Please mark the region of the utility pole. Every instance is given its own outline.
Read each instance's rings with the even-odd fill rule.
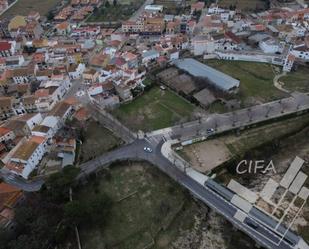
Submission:
[[[269,105],[267,105],[266,108],[267,110],[265,116],[267,119],[269,116],[269,114],[271,110],[271,106]]]

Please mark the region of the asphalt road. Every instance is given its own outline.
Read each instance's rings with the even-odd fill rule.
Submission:
[[[220,133],[231,130],[248,126],[262,122],[278,118],[299,112],[304,112],[309,110],[309,96],[305,94],[297,94],[292,97],[287,98],[240,110],[223,114],[214,114],[210,115],[206,118],[159,130],[147,133],[147,137],[160,137],[164,135],[166,138],[185,140],[205,135],[207,135],[207,129],[212,128],[216,130],[216,133]]]
[[[309,97],[306,95],[297,95],[293,97],[241,110],[232,113],[222,114],[214,114],[205,119],[191,122],[181,125],[148,133],[146,139],[137,139],[133,142],[120,148],[80,165],[81,171],[77,179],[80,179],[91,173],[99,170],[103,167],[106,167],[113,162],[120,160],[140,160],[147,161],[156,166],[191,192],[195,196],[230,221],[233,225],[247,234],[264,247],[272,249],[287,249],[296,248],[283,241],[270,229],[266,226],[260,225],[255,229],[233,217],[237,211],[238,208],[210,189],[204,186],[189,176],[181,169],[174,165],[172,158],[167,159],[161,152],[163,142],[172,138],[185,139],[191,137],[201,136],[202,132],[205,132],[207,128],[216,128],[217,133],[272,119],[297,112],[304,111],[309,108]],[[38,191],[41,187],[44,181],[40,180],[29,182],[8,172],[1,170],[1,175],[5,181],[26,191]],[[151,147],[154,152],[150,153],[144,151],[144,147]],[[247,217],[246,221],[250,220],[253,218]],[[295,238],[302,239],[295,235]],[[251,221],[256,223],[256,220]]]
[[[234,218],[237,208],[225,199],[206,187],[202,185],[190,177],[182,170],[174,165],[172,162],[162,155],[161,149],[163,144],[163,139],[159,141],[153,138],[148,139],[139,139],[128,145],[122,147],[99,157],[80,165],[81,172],[77,178],[80,179],[107,166],[113,162],[120,160],[140,160],[147,161],[157,167],[191,192],[194,196],[202,201],[211,208],[222,215],[232,223],[233,225],[247,234],[259,243],[267,248],[276,249],[289,249],[294,248],[282,241],[279,245],[275,244],[280,240],[269,228],[260,225],[257,230],[256,230]],[[44,181],[27,182],[20,178],[16,177],[11,179],[12,174],[7,174],[5,179],[6,181],[22,188],[26,191],[36,191],[40,189]],[[145,152],[143,147],[149,147],[154,151],[151,153]],[[249,216],[247,219],[251,219]]]
[[[140,160],[147,161],[161,170],[187,189],[197,198],[229,220],[233,225],[247,234],[259,243],[267,248],[276,249],[289,249],[294,248],[282,240],[281,244],[276,244],[281,240],[278,236],[274,234],[272,230],[266,227],[261,225],[256,229],[254,229],[248,225],[237,220],[234,216],[238,208],[211,190],[197,182],[176,166],[169,160],[162,155],[161,148],[163,144],[163,139],[159,141],[154,139],[142,139],[140,140],[136,140],[133,144],[128,145],[81,165],[82,172],[78,178],[83,178],[84,176],[96,171],[109,164],[118,160]],[[154,151],[151,153],[145,152],[143,147],[149,147]],[[256,221],[249,217],[245,219],[254,222]],[[297,235],[296,237],[300,239]]]

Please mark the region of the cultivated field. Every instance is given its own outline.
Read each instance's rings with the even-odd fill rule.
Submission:
[[[38,11],[42,16],[47,14],[51,9],[59,3],[62,1],[60,0],[18,0],[18,2],[11,8],[3,14],[0,18],[10,18],[15,16],[16,15],[28,15],[30,11]]]
[[[158,87],[154,87],[146,92],[141,96],[136,99],[132,102],[121,106],[118,109],[114,110],[112,114],[116,116],[119,120],[132,129],[136,131],[138,130],[149,131],[166,127],[168,127],[177,123],[188,121],[193,117],[195,108],[193,105],[187,102],[179,96],[168,90],[162,90]]]

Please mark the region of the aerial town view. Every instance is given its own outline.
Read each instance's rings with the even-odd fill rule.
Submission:
[[[309,249],[309,125],[309,0],[0,0],[0,249],[284,249]]]

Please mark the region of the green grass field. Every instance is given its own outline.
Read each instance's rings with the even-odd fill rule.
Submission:
[[[219,70],[235,78],[240,80],[240,87],[238,97],[242,102],[243,105],[248,105],[253,104],[257,102],[266,102],[282,98],[288,96],[273,86],[274,73],[272,70],[271,65],[267,64],[259,63],[236,61],[212,60],[208,60],[204,63]]]
[[[87,126],[85,132],[85,140],[82,145],[81,150],[80,161],[83,162],[87,161],[94,157],[98,156],[118,146],[121,142],[121,140],[113,135],[109,130],[103,127],[96,122],[94,121],[90,121]]]
[[[166,176],[148,164],[133,163],[114,166],[110,169],[111,177],[108,179],[102,177],[97,184],[88,185],[81,190],[78,198],[82,200],[89,198],[97,192],[105,192],[111,197],[114,203],[110,216],[104,229],[93,226],[85,227],[80,229],[81,239],[84,249],[90,249],[113,248],[122,249],[133,248],[135,249],[144,248],[148,245],[153,245],[153,248],[159,248],[166,249],[171,248],[170,243],[174,241],[179,235],[181,230],[192,229],[194,222],[194,216],[197,212],[198,208],[194,201],[189,197],[183,193],[182,189]]]
[[[4,18],[11,18],[15,16],[16,15],[28,15],[30,11],[38,11],[42,16],[47,14],[54,6],[61,2],[61,0],[18,0],[18,2],[11,8],[2,15],[1,14],[1,19]]]
[[[119,120],[132,129],[136,131],[138,130],[149,131],[166,127],[176,124],[176,123],[188,121],[192,117],[195,107],[191,104],[187,102],[179,96],[168,90],[162,90],[158,87],[153,87],[152,89],[146,92],[141,96],[136,99],[133,102],[121,105],[118,109],[114,110],[112,114],[116,116]]]
[[[301,66],[297,68],[295,72],[288,73],[287,75],[279,79],[284,83],[283,87],[290,91],[309,92],[309,68],[307,67]]]
[[[218,2],[220,6],[227,8],[229,8],[230,5],[236,5],[237,8],[246,11],[260,9],[265,9],[267,6],[265,2],[266,1],[260,0],[219,0]]]
[[[131,1],[127,0],[123,0],[121,1],[117,1],[118,5],[114,6],[112,1],[111,0],[109,6],[102,6],[91,15],[87,20],[87,22],[104,22],[121,21],[129,19],[136,10],[142,5],[144,1],[140,0],[135,0]]]

